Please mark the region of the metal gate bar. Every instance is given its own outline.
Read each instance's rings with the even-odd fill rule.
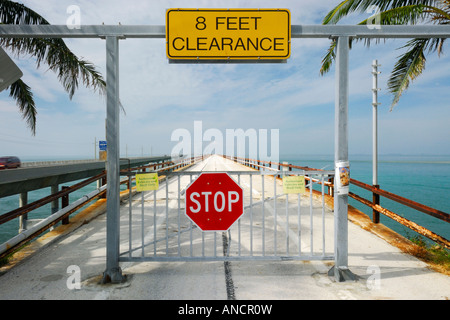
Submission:
[[[164,181],[161,181],[159,190],[142,193],[128,200],[128,238],[120,246],[127,249],[120,253],[119,261],[213,261],[238,260],[334,260],[333,248],[327,255],[326,245],[325,210],[325,179],[334,175],[334,171],[292,171],[286,172],[273,170],[261,173],[256,171],[232,171],[227,173],[244,187],[244,215],[226,232],[203,232],[184,215],[183,210],[185,188],[203,171],[185,171],[165,173]],[[308,180],[309,198],[304,200],[309,202],[309,226],[302,224],[302,215],[308,215],[301,203],[308,195],[290,195],[279,193],[280,184],[278,178],[286,175],[306,175]],[[314,251],[314,242],[320,241],[315,233],[320,229],[313,230],[318,203],[321,208],[321,251]],[[302,250],[302,242],[303,230],[309,228],[309,252]],[[222,240],[227,242],[226,254],[218,254],[218,233],[221,233]],[[322,201],[314,201],[313,190],[314,185],[321,185],[319,193]],[[261,192],[254,188],[256,176],[261,176]],[[273,182],[272,194],[265,185],[271,178]],[[254,241],[261,237],[260,246]],[[130,183],[134,173],[129,174]],[[153,252],[144,249],[153,247]],[[189,231],[188,239],[183,236]],[[254,199],[254,194],[258,195],[259,199]],[[292,249],[293,244],[299,248]],[[268,211],[272,217],[266,215]],[[318,178],[313,180],[312,175]],[[165,246],[158,245],[164,242]],[[268,251],[268,245],[272,250]]]

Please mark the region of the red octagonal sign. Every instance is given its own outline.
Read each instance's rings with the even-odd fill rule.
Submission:
[[[202,173],[186,190],[186,206],[185,211],[187,216],[203,231],[227,231],[236,220],[238,220],[244,211],[243,190],[227,173]]]

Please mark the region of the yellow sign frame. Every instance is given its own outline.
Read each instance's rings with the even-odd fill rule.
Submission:
[[[168,59],[195,60],[209,59],[230,60],[256,60],[260,59],[285,60],[290,57],[291,49],[291,30],[290,11],[286,9],[167,9],[166,14],[166,47]]]

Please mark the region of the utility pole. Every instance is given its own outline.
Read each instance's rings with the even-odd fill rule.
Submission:
[[[380,90],[378,87],[378,76],[381,72],[378,71],[378,67],[379,65],[377,60],[373,60],[372,69],[373,79],[372,98],[373,120],[373,144],[372,159],[373,183],[373,187],[379,189],[378,178],[378,129],[377,108],[380,103],[378,103],[378,91]],[[373,223],[379,223],[379,212],[373,209]],[[380,198],[379,194],[373,193],[373,204],[380,204]]]

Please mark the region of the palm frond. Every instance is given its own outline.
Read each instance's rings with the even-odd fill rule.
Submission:
[[[322,76],[329,71],[332,65],[333,61],[336,57],[336,47],[337,43],[335,39],[332,39],[331,42],[330,46],[327,50],[327,52],[323,58],[322,61],[322,66],[320,70],[320,75],[323,75]],[[354,39],[350,38],[349,41],[349,49],[351,49],[354,41],[358,41],[360,39]]]
[[[102,94],[106,93],[106,83],[101,74],[92,63],[78,57],[70,50],[62,39],[54,38],[0,38],[0,45],[14,54],[19,58],[25,55],[35,57],[38,69],[43,62],[48,65],[49,69],[56,73],[59,80],[71,99],[78,88],[80,82],[87,87],[92,88]],[[4,0],[0,0],[0,24],[48,24],[50,23],[37,13],[24,5],[12,1]],[[32,95],[28,96],[30,106],[33,98]],[[35,118],[31,117],[26,120],[32,122]],[[17,105],[22,105],[22,101],[17,101]],[[22,84],[16,85],[25,89]],[[35,125],[32,126],[35,133]],[[31,89],[27,85],[28,91]]]
[[[324,18],[322,22],[324,24],[334,24],[338,23],[341,19],[355,12],[362,13],[368,13],[366,12],[369,8],[376,7],[381,12],[396,8],[408,6],[437,6],[440,4],[440,0],[345,0],[340,3],[327,14]]]
[[[366,0],[344,0],[327,14],[323,20],[323,24],[337,23],[344,17],[354,12],[364,13],[369,8],[374,6],[379,10],[378,14],[360,22],[359,25],[364,25],[375,19],[382,25],[416,24],[422,22],[432,22],[440,24],[450,24],[450,0]],[[400,56],[392,72],[388,81],[388,89],[394,96],[391,106],[391,110],[398,102],[402,94],[409,86],[424,70],[426,61],[425,52],[430,52],[437,51],[439,55],[442,53],[444,43],[446,39],[432,38],[434,39],[414,39],[408,42],[403,48],[408,48],[407,52]],[[328,49],[322,61],[322,65],[320,72],[322,75],[328,71],[335,57],[333,43]],[[367,39],[364,44],[369,47],[371,39]]]
[[[324,18],[322,22],[322,24],[326,25],[327,24],[335,24],[342,18],[350,13],[350,9],[349,9],[355,1],[351,0],[346,0],[344,1],[343,1],[330,11]]]
[[[407,52],[400,56],[392,72],[388,81],[388,90],[395,95],[391,104],[391,111],[398,102],[402,94],[409,86],[410,82],[414,80],[422,73],[425,68],[426,59],[424,53],[425,50],[429,44],[430,39],[412,39],[403,47],[409,49]]]
[[[335,61],[336,54],[335,52],[336,48],[336,44],[337,44],[336,40],[332,40],[332,41],[325,55],[322,60],[322,66],[320,70],[320,74],[323,75],[329,71],[333,62],[334,59]]]
[[[11,51],[18,58],[24,55],[30,55],[36,58],[36,64],[38,68],[44,63],[48,65],[50,70],[54,71],[68,93],[71,99],[78,87],[78,81],[81,80],[85,86],[90,87],[103,93],[105,92],[106,84],[101,74],[98,72],[93,64],[77,57],[67,46],[62,39],[50,38],[4,38],[0,40],[0,44]]]
[[[431,52],[437,51],[439,57],[443,52],[443,46],[445,42],[446,38],[431,38],[430,41],[428,52],[430,53]]]
[[[427,8],[427,9],[431,15],[432,15],[431,20],[432,21],[439,24],[449,24],[450,22],[450,1],[443,1],[442,8],[431,7]]]
[[[428,17],[430,13],[426,9],[430,7],[422,5],[410,5],[408,6],[394,8],[378,13],[371,17],[360,22],[359,25],[366,25],[370,21],[376,20],[382,25],[402,25],[415,24],[420,21],[424,21]]]
[[[0,23],[7,24],[49,24],[49,22],[40,15],[34,11],[27,7],[22,4],[15,2],[7,0],[0,0]]]
[[[32,93],[29,86],[24,83],[20,78],[9,86],[10,91],[10,95],[16,102],[17,106],[18,106],[23,118],[27,121],[28,126],[31,130],[34,136],[36,132],[36,122],[37,112],[35,104]]]

